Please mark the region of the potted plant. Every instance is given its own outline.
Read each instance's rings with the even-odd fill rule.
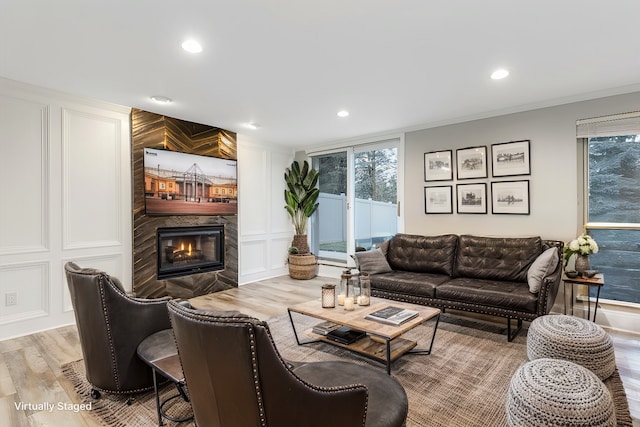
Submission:
[[[306,160],[301,167],[298,161],[294,161],[286,170],[284,176],[287,187],[284,192],[285,207],[292,220],[295,232],[291,248],[289,250],[289,273],[292,278],[303,279],[313,278],[317,273],[317,258],[310,252],[306,233],[308,220],[318,207],[319,190],[316,186],[318,181],[318,171],[310,167]]]

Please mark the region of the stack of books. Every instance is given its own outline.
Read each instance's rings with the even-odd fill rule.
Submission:
[[[347,327],[348,326],[341,326],[329,332],[326,336],[326,338],[342,344],[348,345],[366,336],[365,332]]]
[[[342,325],[340,325],[330,321],[326,321],[316,325],[312,328],[312,332],[319,335],[323,335],[325,336],[330,332],[336,329]]]
[[[398,307],[392,306],[388,306],[384,308],[371,313],[365,316],[366,320],[367,319],[373,320],[388,324],[395,325],[399,325],[419,315],[417,311],[405,309]]]

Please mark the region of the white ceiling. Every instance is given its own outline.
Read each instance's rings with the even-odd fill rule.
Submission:
[[[232,130],[258,140],[297,148],[394,130],[443,124],[640,89],[640,35],[638,31],[639,0],[438,0],[0,0],[0,76],[6,78]],[[203,46],[203,52],[193,56],[179,47],[186,37],[195,37]],[[508,68],[512,74],[505,80],[493,81],[488,76],[498,67]],[[151,95],[164,95],[175,100],[170,106],[160,106],[149,100]],[[257,131],[244,128],[242,124],[253,121],[261,125]],[[348,109],[351,115],[343,120],[335,115],[339,109]]]

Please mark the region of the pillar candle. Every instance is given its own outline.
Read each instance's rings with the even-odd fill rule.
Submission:
[[[354,310],[354,298],[352,297],[346,297],[344,300],[344,308],[349,311]]]

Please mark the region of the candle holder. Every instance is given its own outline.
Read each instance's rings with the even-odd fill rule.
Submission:
[[[361,273],[359,283],[360,281],[360,292],[357,298],[357,304],[361,306],[366,306],[370,305],[371,293],[370,277],[368,273]]]
[[[335,285],[326,284],[322,286],[322,295],[321,299],[323,308],[335,308]]]
[[[338,290],[338,305],[344,305],[344,301],[346,297],[350,296],[350,288],[349,283],[352,276],[350,269],[347,269],[342,272],[341,279]]]

